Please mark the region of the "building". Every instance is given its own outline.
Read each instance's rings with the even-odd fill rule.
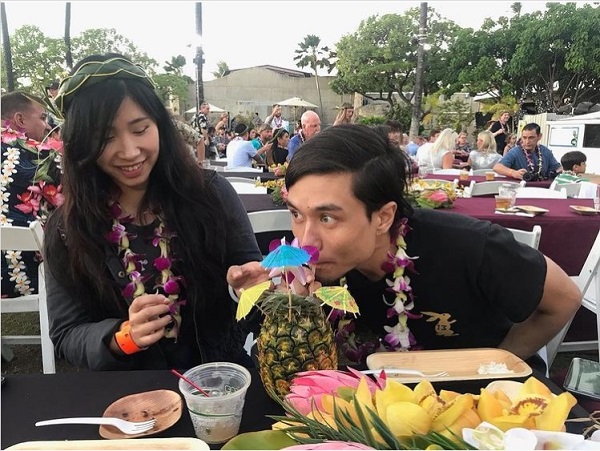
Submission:
[[[271,113],[273,105],[286,99],[294,97],[298,97],[316,105],[320,103],[314,75],[306,72],[269,65],[263,65],[254,67],[231,70],[225,73],[223,77],[204,82],[205,100],[229,112],[231,118],[239,114],[250,117],[257,111],[262,120]],[[339,106],[344,102],[353,103],[354,95],[337,95],[330,87],[330,83],[336,76],[319,76],[319,81],[323,106],[323,111],[319,108],[314,109],[319,115],[324,126],[332,124],[337,114]],[[299,119],[306,108],[296,107],[283,107],[282,115],[291,122]],[[187,103],[183,111],[193,108],[195,104],[195,86],[191,84]]]

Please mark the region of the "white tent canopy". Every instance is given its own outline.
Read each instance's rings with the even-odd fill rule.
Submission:
[[[218,113],[225,112],[225,110],[214,105],[209,103],[210,111],[212,113]],[[196,108],[194,107],[184,112],[187,114],[192,114],[196,113]]]
[[[570,117],[562,119],[556,119],[554,120],[567,121],[579,121],[596,120],[600,120],[600,112],[594,112],[590,113],[581,115],[577,115]]]
[[[300,107],[311,108],[318,108],[318,106],[314,104],[304,100],[302,98],[298,97],[294,97],[287,99],[277,103],[278,105],[283,106]]]

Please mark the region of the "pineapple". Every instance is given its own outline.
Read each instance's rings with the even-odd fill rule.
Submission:
[[[337,369],[337,351],[331,326],[320,306],[320,301],[312,296],[300,296],[295,294],[282,292],[278,293],[268,293],[260,302],[260,308],[264,314],[264,319],[257,339],[258,357],[261,379],[268,393],[274,393],[281,398],[288,394],[290,381],[297,372],[312,370]]]

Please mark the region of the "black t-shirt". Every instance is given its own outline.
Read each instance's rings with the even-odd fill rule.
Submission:
[[[479,347],[498,347],[514,322],[522,322],[532,313],[541,300],[546,273],[546,263],[542,253],[515,241],[510,231],[498,225],[459,214],[429,210],[416,210],[409,224],[412,229],[406,236],[407,254],[412,257],[419,256],[414,262],[416,274],[407,272],[414,295],[414,307],[411,313],[423,315],[418,319],[408,319],[408,326],[416,338],[418,349],[445,349]],[[348,289],[359,304],[360,314],[356,319],[357,335],[368,331],[382,338],[386,335],[383,325],[394,326],[398,317],[387,318],[386,312],[393,303],[394,293],[385,290],[388,286],[385,279],[373,283],[356,270],[347,274]],[[382,300],[384,295],[388,305]]]
[[[506,138],[509,132],[508,125],[503,125],[498,121],[494,122],[489,130],[492,133],[494,133],[501,129],[504,129],[504,133],[499,134],[494,137],[495,141],[496,141],[497,151],[500,155],[503,155],[506,144]]]

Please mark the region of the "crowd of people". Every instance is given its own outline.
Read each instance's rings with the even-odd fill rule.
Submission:
[[[344,105],[334,125],[321,130],[321,118],[312,109],[302,113],[299,130],[290,130],[277,104],[265,121],[229,123],[225,114],[214,127],[209,120],[210,104],[203,102],[191,125],[196,134],[187,144],[181,128],[162,103],[147,72],[120,54],[109,54],[84,57],[58,85],[52,101],[61,122],[61,146],[51,147],[47,136],[51,131],[42,99],[16,92],[2,95],[2,136],[3,164],[3,193],[2,224],[22,225],[36,219],[45,222],[44,259],[50,332],[58,356],[79,367],[95,370],[188,368],[207,361],[230,361],[251,367],[254,363],[242,346],[252,325],[235,321],[236,300],[242,290],[270,278],[239,195],[221,174],[196,164],[213,153],[226,156],[231,167],[288,162],[285,178],[293,232],[300,244],[317,247],[320,256],[315,272],[297,292],[307,292],[321,285],[347,284],[362,313],[352,323],[336,322],[338,336],[348,339],[341,349],[363,357],[374,351],[501,347],[538,366],[535,354],[571,319],[581,304],[581,293],[564,271],[539,251],[516,242],[511,233],[500,226],[461,215],[413,208],[405,196],[415,159],[434,168],[451,168],[456,155],[467,156],[471,166],[486,165],[519,179],[527,172],[543,177],[562,168],[539,142],[539,127],[532,123],[524,128],[520,143],[504,154],[505,125],[478,133],[477,149],[469,148],[467,136],[451,129],[431,130],[430,141],[419,146],[417,137],[411,142],[394,119],[374,128],[356,123],[353,106]],[[15,271],[30,271],[30,262],[18,262],[14,254],[3,256],[3,297],[6,280],[15,282],[8,295],[19,295],[27,284]],[[574,155],[568,167],[575,174],[585,168],[585,159]],[[12,169],[26,167],[30,171],[10,177]]]

